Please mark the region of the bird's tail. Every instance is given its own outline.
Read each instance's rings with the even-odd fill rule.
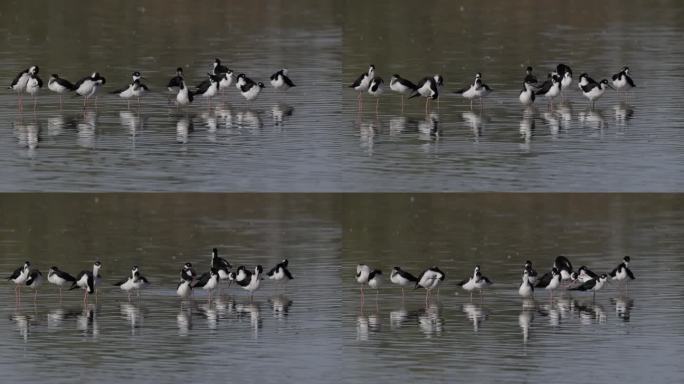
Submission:
[[[70,290],[76,289],[79,288],[77,284],[76,283],[75,281],[69,289]]]

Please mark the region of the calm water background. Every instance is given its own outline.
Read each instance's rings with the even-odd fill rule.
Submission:
[[[678,195],[362,195],[53,195],[6,195],[0,198],[0,267],[6,274],[27,258],[43,271],[54,263],[73,273],[101,259],[107,283],[125,276],[131,264],[138,264],[153,284],[138,302],[128,305],[124,294],[106,286],[97,305],[82,309],[79,293],[68,292],[61,304],[54,287],[43,287],[35,307],[28,296],[15,308],[11,283],[0,292],[0,366],[6,380],[66,382],[87,378],[106,383],[132,379],[138,382],[186,382],[188,371],[195,382],[238,379],[248,382],[320,382],[323,377],[339,382],[431,381],[529,382],[552,376],[560,383],[578,381],[574,373],[599,377],[606,383],[676,382],[682,374],[680,359],[684,338],[682,295],[684,204]],[[274,292],[267,282],[251,305],[245,293],[230,289],[209,307],[202,293],[182,309],[173,292],[179,266],[189,260],[201,270],[206,268],[213,245],[235,264],[270,266],[286,256],[296,278],[283,293]],[[517,297],[521,263],[530,258],[541,272],[559,252],[569,256],[577,266],[585,264],[596,271],[610,271],[625,254],[633,256],[632,268],[637,276],[624,295],[613,284],[598,294],[594,304],[586,294],[565,295],[552,303],[542,291],[533,302]],[[403,303],[399,289],[387,285],[381,289],[377,306],[372,291],[362,309],[359,305],[358,288],[353,278],[355,263],[362,261],[387,272],[396,264],[416,273],[435,263],[448,275],[437,300],[425,309],[423,291],[410,291]],[[495,284],[482,301],[457,293],[456,285],[478,262]]]
[[[412,2],[351,0],[343,2],[301,0],[282,2],[250,1],[222,2],[148,1],[125,4],[111,0],[86,5],[78,2],[5,1],[0,7],[0,83],[7,85],[19,70],[38,62],[45,80],[52,71],[74,80],[97,69],[108,78],[107,92],[126,84],[132,70],[141,70],[156,93],[145,99],[143,109],[127,110],[126,103],[110,95],[101,97],[98,110],[83,114],[78,100],[69,100],[63,112],[56,107],[57,97],[42,91],[39,112],[17,114],[15,96],[8,91],[0,92],[0,150],[2,190],[273,191],[467,191],[471,190],[558,191],[680,191],[684,186],[683,150],[684,49],[680,43],[684,5],[678,1],[642,2],[636,1],[568,2],[551,6],[542,1],[513,2],[437,1]],[[460,98],[445,95],[438,108],[425,117],[422,101],[412,100],[402,114],[397,95],[384,95],[378,116],[368,96],[363,114],[357,114],[355,93],[346,87],[372,62],[387,82],[393,72],[415,80],[437,71],[445,76],[447,92],[460,88],[479,70],[495,91],[483,111],[471,111]],[[178,65],[184,66],[191,83],[198,83],[216,55],[234,69],[263,81],[278,68],[286,65],[298,87],[284,94],[267,89],[257,101],[248,105],[232,87],[217,108],[210,110],[201,102],[180,113],[169,107],[163,87]],[[525,112],[516,100],[525,66],[531,63],[540,79],[560,61],[571,65],[576,77],[584,70],[600,80],[629,64],[638,87],[623,101],[610,91],[591,112],[573,83],[566,103],[550,112],[542,102]]]

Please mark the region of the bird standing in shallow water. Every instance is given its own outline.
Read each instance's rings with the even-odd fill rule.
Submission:
[[[349,87],[352,88],[359,93],[357,97],[358,109],[362,110],[363,93],[367,91],[370,85],[371,80],[375,77],[375,66],[371,64],[367,72],[362,73]]]
[[[26,284],[29,288],[34,289],[34,303],[37,299],[38,287],[42,285],[43,280],[43,276],[41,272],[38,270],[31,270],[28,277],[26,281]]]
[[[608,276],[607,274],[601,274],[597,279],[591,279],[576,287],[570,288],[570,290],[585,291],[593,291],[593,298],[595,299],[596,292],[601,289],[607,280]]]
[[[550,299],[553,300],[553,292],[559,288],[561,284],[561,276],[559,270],[555,267],[550,271],[543,275],[536,283],[535,287],[539,288],[543,288],[550,292]]]
[[[595,104],[596,100],[603,96],[607,88],[612,88],[606,79],[602,79],[599,83],[594,82],[590,82],[585,85],[580,87],[584,96],[590,101],[590,107],[593,111]]]
[[[415,286],[415,288],[422,288],[426,289],[426,306],[428,306],[432,290],[438,287],[445,278],[445,274],[436,266],[432,266],[421,273],[418,277],[418,281]]]
[[[37,73],[39,67],[35,66],[32,66],[20,72],[12,81],[8,89],[10,89],[17,93],[18,97],[18,107],[19,111],[23,111],[23,93],[26,92],[26,87],[28,82],[30,78],[32,73]]]
[[[382,78],[376,76],[372,79],[368,89],[368,93],[376,98],[376,114],[378,113],[380,97],[384,90],[383,88],[383,84],[384,82]]]
[[[615,74],[611,77],[613,86],[619,94],[623,88],[625,92],[630,89],[636,87],[635,83],[629,74],[629,69],[626,65],[621,71]]]
[[[74,89],[77,96],[84,96],[84,103],[83,108],[85,109],[87,105],[88,98],[95,96],[95,106],[97,109],[97,97],[96,95],[100,87],[106,83],[106,79],[97,72],[93,72],[90,76],[85,77],[81,79],[74,84]]]
[[[287,267],[289,263],[287,259],[284,259],[270,270],[267,274],[268,278],[280,284],[283,284],[294,278]]]
[[[48,82],[48,89],[54,92],[59,94],[60,110],[62,109],[63,103],[63,94],[70,92],[75,90],[74,85],[66,79],[60,78],[58,74],[52,74]]]
[[[29,276],[31,264],[28,260],[22,266],[14,270],[12,274],[6,280],[12,281],[15,285],[15,298],[17,301],[20,300],[21,294],[21,286],[25,283]]]
[[[73,283],[77,280],[73,276],[66,272],[61,271],[58,267],[54,266],[49,269],[48,274],[48,282],[56,285],[59,287],[60,297],[60,301],[62,298],[62,286],[68,283]]]
[[[401,94],[401,107],[403,113],[404,107],[404,102],[405,96],[417,92],[418,88],[417,85],[408,80],[403,78],[399,74],[394,74],[390,81],[390,89],[395,92]]]
[[[530,273],[528,269],[523,270],[522,282],[518,291],[519,295],[524,298],[528,298],[534,295],[534,286],[530,280]]]
[[[403,270],[399,267],[395,266],[392,270],[390,277],[390,281],[394,284],[400,285],[402,292],[402,300],[405,296],[404,287],[411,285],[414,285],[419,282],[418,278],[410,273]]]
[[[421,96],[426,98],[425,110],[425,114],[428,115],[428,108],[430,100],[438,100],[439,96],[439,91],[441,76],[437,75],[430,77],[425,77],[418,82],[416,92],[408,98],[410,99],[416,97]]]
[[[356,268],[356,279],[357,283],[361,284],[360,288],[361,302],[363,306],[365,297],[363,288],[365,284],[367,284],[369,279],[369,275],[371,271],[370,267],[364,264],[359,264]]]
[[[41,89],[43,85],[43,81],[38,75],[38,67],[35,67],[35,70],[29,74],[29,79],[26,85],[26,92],[33,97],[34,105],[34,112],[37,107],[37,100],[36,96],[37,92]]]
[[[288,76],[288,70],[284,68],[271,75],[270,80],[271,86],[277,89],[287,90],[288,89],[296,86]]]
[[[626,287],[626,282],[629,278],[629,280],[634,280],[635,278],[634,274],[628,266],[631,261],[630,256],[625,256],[620,264],[614,269],[610,273],[611,280],[616,280],[620,283],[622,287]]]

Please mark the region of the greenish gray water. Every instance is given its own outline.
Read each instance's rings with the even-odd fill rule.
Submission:
[[[80,292],[67,292],[61,303],[54,286],[42,286],[35,306],[26,291],[20,306],[15,306],[10,282],[0,292],[0,364],[5,380],[67,382],[88,378],[100,382],[186,382],[189,376],[201,382],[239,378],[249,382],[320,382],[322,377],[341,382],[431,381],[527,382],[553,376],[558,383],[577,382],[576,372],[600,376],[605,383],[676,382],[683,372],[679,360],[684,342],[682,294],[684,207],[681,195],[502,194],[416,195],[255,194],[239,195],[187,194],[100,194],[96,195],[22,194],[0,196],[0,269],[7,273],[27,259],[44,272],[53,263],[73,273],[101,259],[106,284],[98,303],[83,308]],[[268,267],[287,257],[295,278],[284,292],[277,292],[267,280],[251,304],[246,293],[231,287],[209,304],[201,292],[182,308],[174,293],[179,267],[188,260],[201,271],[208,267],[210,248],[215,246],[233,263]],[[623,294],[613,283],[598,293],[594,303],[588,295],[566,293],[551,303],[544,292],[537,292],[536,301],[522,301],[517,295],[521,264],[528,258],[543,272],[561,252],[577,266],[585,264],[597,272],[610,271],[626,253],[633,257],[632,268],[637,277]],[[376,304],[372,291],[361,308],[354,266],[361,261],[386,272],[395,264],[415,273],[435,263],[447,274],[438,299],[425,308],[423,291],[410,291],[402,302],[400,290],[385,281]],[[124,294],[109,285],[127,274],[131,264],[138,264],[152,283],[139,300],[129,304]],[[459,292],[456,283],[468,275],[476,262],[495,283],[481,302]]]

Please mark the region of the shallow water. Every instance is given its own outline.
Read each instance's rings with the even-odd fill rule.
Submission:
[[[109,94],[100,98],[97,111],[82,112],[80,101],[70,99],[61,113],[55,96],[42,91],[38,112],[17,113],[15,96],[8,91],[0,93],[0,176],[3,190],[188,191],[571,191],[678,191],[684,188],[682,154],[684,48],[679,43],[684,12],[681,2],[574,2],[552,7],[539,0],[524,5],[503,1],[489,2],[486,8],[475,2],[425,1],[421,7],[386,0],[369,3],[359,1],[325,2],[303,0],[284,3],[238,1],[222,12],[221,1],[194,7],[188,2],[149,1],[137,6],[108,0],[88,7],[72,0],[60,5],[75,21],[88,16],[89,22],[63,27],[56,10],[40,1],[6,2],[0,5],[1,30],[7,37],[0,47],[0,83],[8,84],[20,68],[39,62],[44,79],[55,70],[73,81],[97,68],[108,78],[108,92],[127,83],[131,71],[140,69],[155,92],[145,99],[141,110]],[[233,87],[215,109],[199,103],[180,113],[168,104],[163,85],[180,64],[193,84],[201,80],[215,56],[222,57],[227,65],[260,81],[284,65],[299,86],[284,94],[267,88],[256,102],[247,104]],[[600,80],[629,65],[638,87],[626,98],[609,91],[592,112],[573,83],[564,103],[549,111],[542,99],[530,110],[522,109],[516,99],[526,64],[533,65],[541,79],[560,61],[572,66],[576,78],[585,71]],[[354,92],[346,87],[372,62],[387,82],[393,72],[415,80],[439,71],[446,80],[442,101],[426,117],[423,100],[411,100],[402,114],[397,95],[383,95],[378,115],[368,94],[363,113],[358,114]],[[479,70],[494,91],[482,111],[447,93],[466,85]]]
[[[35,305],[25,291],[21,306],[15,306],[10,282],[0,292],[0,366],[7,380],[47,380],[64,383],[87,377],[106,383],[135,378],[136,382],[187,381],[187,371],[197,382],[242,378],[246,381],[273,382],[290,381],[319,382],[323,376],[339,382],[421,380],[450,382],[454,380],[526,382],[555,374],[557,382],[577,382],[570,372],[603,376],[603,382],[674,382],[683,373],[679,361],[684,339],[682,292],[684,207],[678,195],[360,195],[50,195],[7,195],[0,197],[0,268],[7,273],[28,258],[43,272],[53,263],[73,273],[100,258],[107,284],[125,276],[131,264],[138,264],[153,285],[129,305],[124,294],[106,285],[97,303],[83,308],[80,292],[67,292],[61,304],[54,286],[42,287]],[[209,305],[201,292],[182,308],[174,293],[178,267],[189,260],[200,270],[206,269],[213,245],[234,264],[269,266],[287,257],[295,278],[282,293],[266,282],[251,304],[247,295],[231,287]],[[585,294],[564,295],[551,302],[545,292],[537,292],[536,301],[522,301],[516,294],[522,262],[531,258],[540,272],[549,267],[555,254],[567,254],[577,267],[584,263],[597,272],[611,270],[625,253],[631,255],[635,279],[623,293],[613,284],[598,293],[595,301]],[[404,302],[397,287],[383,286],[376,305],[374,293],[368,291],[364,307],[360,307],[358,287],[353,278],[355,266],[360,260],[385,271],[397,264],[415,273],[432,264],[440,265],[447,277],[438,298],[425,307],[423,291],[408,291]],[[482,300],[457,292],[456,285],[477,262],[495,283]],[[569,374],[559,375],[559,365]]]

